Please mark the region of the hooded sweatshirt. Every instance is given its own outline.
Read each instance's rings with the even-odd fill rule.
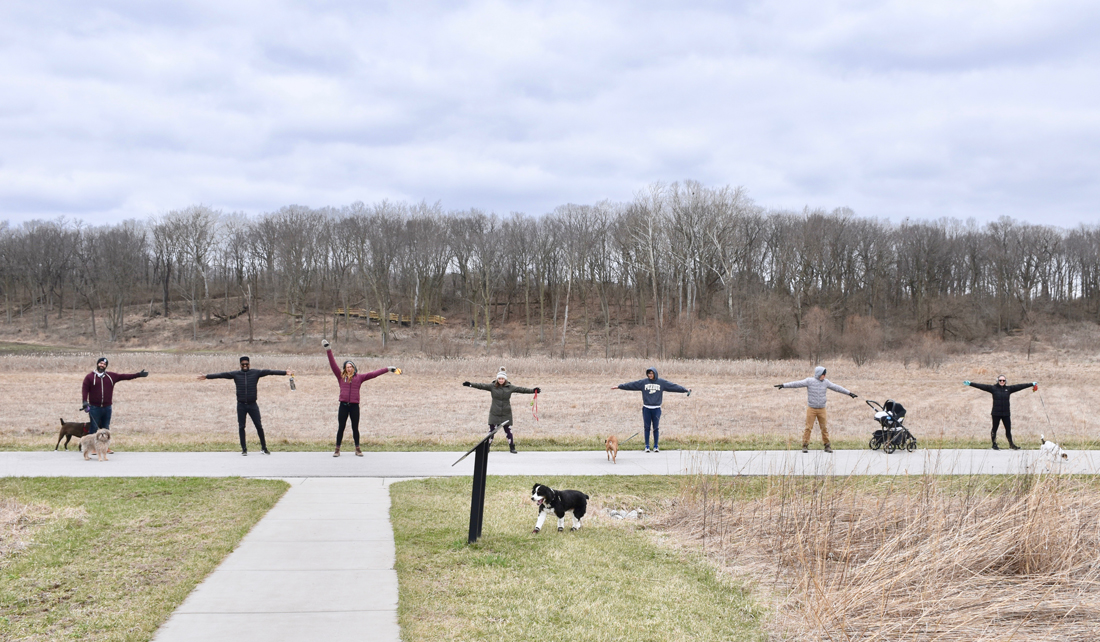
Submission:
[[[649,377],[635,381],[621,384],[617,386],[620,390],[642,391],[643,406],[650,408],[660,408],[663,402],[663,392],[688,393],[687,389],[679,385],[660,378],[655,368],[650,367],[646,369],[647,376],[649,372],[654,372],[654,379],[650,381]]]
[[[138,378],[140,373],[126,374],[105,371],[101,376],[98,372],[91,372],[85,377],[82,387],[82,399],[94,406],[101,407],[112,406],[113,388],[116,382]]]
[[[783,388],[800,388],[804,387],[808,389],[808,406],[816,409],[825,408],[826,404],[826,394],[827,390],[832,390],[844,394],[851,394],[850,391],[826,379],[822,380],[817,379],[827,371],[824,367],[819,366],[815,368],[814,375],[803,380],[781,384]]]
[[[359,404],[360,400],[360,388],[362,383],[368,380],[379,376],[388,372],[388,368],[382,368],[368,373],[362,374],[356,372],[350,380],[345,380],[342,370],[338,365],[330,348],[327,352],[328,359],[332,370],[339,382],[340,390],[339,401]]]

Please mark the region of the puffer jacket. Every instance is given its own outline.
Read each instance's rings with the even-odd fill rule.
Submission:
[[[331,350],[327,350],[327,354],[331,369],[338,380],[340,388],[339,401],[360,404],[360,388],[362,383],[379,376],[388,372],[388,368],[383,368],[363,374],[356,372],[350,380],[345,380],[341,369],[338,365]]]
[[[807,400],[808,406],[816,409],[825,408],[826,404],[826,394],[829,389],[843,394],[850,395],[850,391],[841,386],[833,383],[827,379],[821,380],[817,378],[826,371],[823,367],[818,366],[815,370],[815,375],[802,380],[782,384],[782,388],[800,388],[804,387],[808,389]]]
[[[470,387],[491,392],[492,401],[488,421],[489,425],[499,425],[506,421],[512,422],[512,411],[510,403],[510,398],[513,393],[528,394],[534,394],[534,389],[516,386],[508,380],[502,387],[495,382],[487,384],[477,383],[471,383]]]
[[[990,385],[986,384],[970,383],[970,386],[982,390],[991,394],[993,399],[993,403],[991,415],[1001,417],[1010,417],[1010,395],[1034,385],[1030,383],[1017,384],[1010,386]]]
[[[282,370],[250,369],[242,370],[205,375],[206,379],[231,379],[235,382],[237,402],[246,404],[257,402],[257,386],[259,378],[275,375],[286,375],[286,371]]]

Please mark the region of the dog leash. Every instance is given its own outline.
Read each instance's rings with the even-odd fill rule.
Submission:
[[[622,442],[622,444],[624,444],[632,439],[637,436],[638,436],[639,433],[637,432],[635,433]]]
[[[1036,390],[1038,394],[1048,422],[1048,426],[1052,433],[1052,439],[1056,440],[1057,436],[1052,424],[1041,393]]]
[[[538,415],[537,402],[538,392],[535,392],[532,403],[533,409],[533,417],[536,422],[539,422]]]

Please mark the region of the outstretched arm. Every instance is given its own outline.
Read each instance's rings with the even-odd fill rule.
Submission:
[[[386,374],[390,370],[387,368],[382,368],[377,370],[366,373],[356,375],[355,378],[359,383],[375,378],[383,374]]]
[[[257,377],[264,377],[274,375],[284,376],[289,374],[289,375],[293,376],[293,371],[273,370],[262,369],[257,372]]]
[[[689,393],[690,390],[680,385],[670,382],[665,382],[669,385],[663,387],[663,391],[678,393]]]
[[[326,350],[328,360],[332,371],[334,375],[338,378],[341,376],[341,371],[334,357],[333,353],[330,348]]]
[[[969,386],[989,393],[993,393],[993,386],[988,384],[982,384],[970,382]]]
[[[491,390],[491,384],[479,383],[469,383],[469,387],[487,391]]]
[[[780,384],[780,388],[803,388],[807,387],[812,379],[812,377],[806,379]]]
[[[516,386],[513,389],[513,393],[530,394],[535,394],[536,389]]]
[[[620,384],[616,388],[618,389],[632,391],[639,391],[644,390],[646,384],[651,382],[648,378]]]
[[[852,394],[850,391],[843,387],[830,381],[826,380],[825,382],[828,389],[837,392],[848,395]]]
[[[234,373],[230,372],[224,372],[222,373],[199,375],[199,380],[206,379],[232,379]]]
[[[1014,393],[1028,388],[1033,386],[1033,383],[1023,383],[1021,384],[1016,384],[1008,387],[1009,394],[1014,394]]]
[[[146,376],[148,376],[147,372],[143,370],[143,371],[136,373],[127,374],[117,373],[110,373],[112,377],[116,382],[121,381],[130,380]]]

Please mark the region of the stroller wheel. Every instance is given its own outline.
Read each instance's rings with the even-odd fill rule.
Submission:
[[[896,446],[893,442],[893,440],[888,440],[883,446],[883,451],[887,454],[891,454],[896,450]]]
[[[882,445],[880,441],[875,438],[871,438],[868,445],[870,449],[875,450],[879,449]]]
[[[906,448],[907,452],[912,452],[916,450],[917,446],[917,441],[913,438],[911,438],[907,441]]]

